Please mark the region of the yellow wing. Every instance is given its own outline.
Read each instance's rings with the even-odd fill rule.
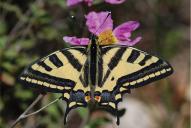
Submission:
[[[86,51],[87,51],[86,47],[80,46],[76,46],[78,47],[73,47],[57,51],[37,61],[24,70],[24,71],[20,76],[20,80],[30,87],[39,88],[44,91],[59,93],[63,93],[63,98],[67,103],[66,117],[68,113],[70,110],[79,106],[86,106],[87,102],[85,98],[89,93],[90,89],[87,85],[84,78],[87,73],[85,72],[84,67],[87,60],[87,55]]]
[[[72,47],[74,48],[65,49],[58,51],[55,52],[37,61],[24,70],[24,71],[20,76],[20,80],[23,81],[32,86],[38,87],[43,89],[46,91],[55,92],[59,92],[63,93],[71,90],[71,89],[75,91],[79,90],[80,88],[84,90],[86,93],[87,89],[88,88],[84,88],[84,87],[80,80],[79,79],[81,73],[82,75],[82,67],[84,66],[86,59],[87,61],[86,49],[83,47]]]
[[[122,94],[130,92],[130,89],[138,87],[143,86],[149,83],[163,78],[171,74],[172,74],[173,70],[171,66],[165,61],[162,60],[157,57],[147,54],[147,53],[131,47],[117,46],[104,46],[100,48],[101,50],[101,55],[102,60],[100,60],[100,65],[103,67],[99,74],[101,74],[98,81],[99,81],[99,85],[96,87],[95,92],[96,96],[100,96],[100,100],[96,100],[101,104],[99,105],[108,105],[113,108],[116,109],[116,104],[120,101],[122,100]]]

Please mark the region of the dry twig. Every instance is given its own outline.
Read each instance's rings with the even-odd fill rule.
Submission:
[[[16,125],[21,119],[23,119],[25,115],[26,116],[27,113],[38,103],[39,100],[41,100],[44,96],[43,94],[39,94],[38,97],[33,101],[33,103],[19,116],[11,126],[10,128],[14,128]],[[26,117],[25,118],[26,118]]]
[[[14,128],[19,121],[21,121],[21,120],[33,115],[37,114],[38,113],[49,106],[53,104],[59,100],[60,100],[62,96],[56,99],[43,107],[36,111],[29,114],[27,114],[38,102],[40,100],[45,96],[42,94],[40,94],[33,102],[23,113],[19,116],[11,126],[10,128]]]

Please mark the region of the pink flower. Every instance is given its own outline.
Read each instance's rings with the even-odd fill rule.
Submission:
[[[127,0],[105,0],[105,2],[112,4],[120,4],[126,1]]]
[[[81,3],[82,2],[86,3],[88,6],[91,6],[93,2],[93,0],[67,0],[67,6],[73,6]]]
[[[89,7],[90,6],[93,4],[93,0],[67,0],[67,6],[73,6],[81,3],[82,2],[86,3]],[[105,0],[106,3],[113,4],[120,4],[126,1],[127,0]]]
[[[110,12],[98,12],[100,13],[93,12],[89,12],[91,13],[87,13],[89,14],[85,16],[85,17],[87,21],[86,20],[86,24],[88,27],[89,31],[96,35],[97,35],[105,30],[112,29],[113,27],[113,20],[111,19],[111,15],[108,16],[108,13]],[[106,18],[107,16],[107,20]],[[100,27],[102,28],[99,28]]]
[[[132,46],[139,42],[139,41],[143,38],[139,36],[134,39],[131,39],[131,33],[136,30],[139,26],[140,24],[136,21],[129,21],[122,24],[117,27],[113,30],[113,20],[111,19],[111,15],[108,15],[109,12],[100,12],[98,13],[94,12],[90,12],[89,14],[85,16],[86,20],[86,24],[90,32],[98,36],[98,41],[100,45],[117,44],[129,46]],[[66,36],[62,39],[64,39],[64,41],[73,45],[88,45],[88,44],[90,40],[88,38],[84,38],[70,37]]]
[[[131,33],[136,30],[139,26],[140,24],[136,21],[129,21],[122,24],[117,27],[113,30],[113,19],[112,21],[111,16],[111,15],[104,21],[107,16],[109,12],[101,12],[97,13],[95,12],[91,12],[87,15],[86,16],[86,20],[87,18],[86,24],[88,27],[89,31],[98,36],[105,31],[112,30],[114,31],[113,32],[113,37],[117,39],[117,43],[120,44],[129,46],[133,46],[134,45],[142,39],[143,38],[139,36],[137,37],[133,40],[129,37],[131,37]]]
[[[64,41],[71,44],[72,45],[88,45],[89,41],[89,38],[80,38],[74,37],[64,36],[63,39]]]

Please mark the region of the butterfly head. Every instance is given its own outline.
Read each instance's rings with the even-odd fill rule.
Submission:
[[[97,43],[98,37],[96,35],[92,34],[91,39],[91,41],[92,45],[96,45]]]

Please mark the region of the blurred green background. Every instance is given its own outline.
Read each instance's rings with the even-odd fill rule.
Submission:
[[[38,95],[36,91],[25,87],[18,82],[18,76],[26,66],[40,57],[47,55],[52,52],[67,46],[61,38],[66,35],[75,35],[79,37],[88,36],[88,32],[85,23],[84,15],[88,13],[90,10],[101,11],[107,10],[112,12],[112,16],[115,26],[129,20],[136,20],[140,22],[141,26],[132,36],[139,35],[143,36],[143,40],[134,47],[136,47],[147,52],[158,56],[170,62],[175,70],[174,74],[167,78],[151,84],[147,86],[133,90],[131,95],[124,95],[124,103],[120,103],[120,108],[126,108],[126,111],[121,120],[121,124],[118,128],[190,128],[190,110],[191,92],[189,75],[190,67],[190,0],[128,0],[124,3],[119,5],[111,5],[104,3],[100,0],[95,0],[95,4],[91,7],[80,5],[73,7],[66,7],[66,0],[0,0],[0,128],[5,128],[11,125],[16,118],[23,112]],[[15,128],[64,128],[63,117],[66,104],[61,101],[52,105],[36,115],[23,120]],[[80,127],[93,128],[112,128],[117,126],[105,120],[116,120],[106,113],[97,111],[93,114],[88,124],[82,124],[84,118],[86,118],[86,109],[78,109],[70,113],[69,124],[68,128],[76,128]],[[48,94],[34,107],[34,111],[60,96],[57,94]],[[73,15],[76,17],[76,22],[69,17]]]

